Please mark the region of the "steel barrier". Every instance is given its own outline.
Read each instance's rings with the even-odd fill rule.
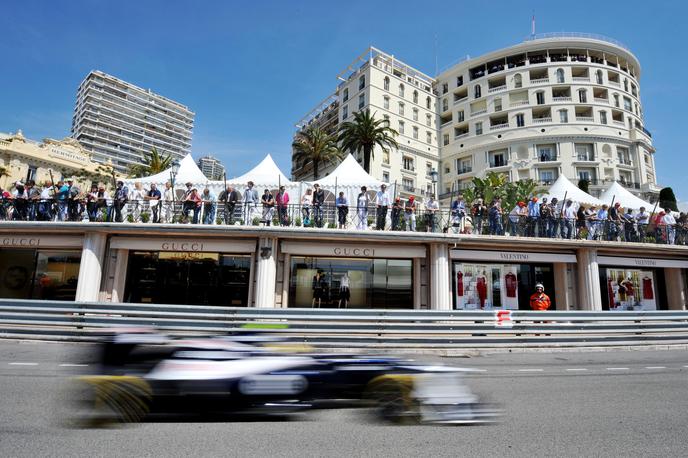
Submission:
[[[0,338],[79,341],[96,341],[107,329],[120,326],[135,327],[154,327],[169,334],[189,335],[225,334],[244,330],[247,324],[254,331],[279,335],[288,341],[311,344],[320,347],[347,348],[393,348],[404,349],[477,348],[616,346],[660,344],[688,344],[688,311],[643,311],[611,312],[565,311],[538,312],[524,311],[462,311],[351,309],[264,309],[211,306],[105,303],[81,303],[57,301],[13,300],[0,300]]]

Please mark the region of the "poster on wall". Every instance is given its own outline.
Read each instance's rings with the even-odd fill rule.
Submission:
[[[455,307],[462,310],[478,310],[498,308],[518,310],[518,278],[516,265],[474,264],[454,263]]]
[[[617,311],[632,310],[657,310],[654,273],[650,271],[632,269],[612,268],[607,268],[607,289],[609,309]]]

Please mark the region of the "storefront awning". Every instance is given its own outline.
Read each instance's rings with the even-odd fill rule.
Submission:
[[[611,256],[598,256],[597,260],[599,265],[635,267],[646,268],[684,268],[688,269],[688,260],[668,259],[642,258],[621,257]]]
[[[408,259],[426,257],[426,248],[423,246],[387,245],[360,244],[342,244],[334,242],[329,244],[316,243],[310,242],[292,242],[286,241],[281,243],[281,252],[293,255],[334,257],[367,258]]]
[[[469,250],[450,250],[450,258],[458,260],[467,260],[485,262],[497,261],[503,263],[528,263],[535,262],[558,263],[577,263],[576,255],[571,253],[551,253],[529,252],[499,251]]]
[[[197,238],[146,238],[124,237],[112,237],[110,247],[114,249],[123,249],[149,251],[207,252],[226,253],[254,253],[256,250],[256,240],[205,240]]]

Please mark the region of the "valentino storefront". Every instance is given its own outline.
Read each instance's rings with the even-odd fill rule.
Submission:
[[[115,252],[115,280],[113,284],[113,295],[124,302],[141,303],[213,305],[234,306],[248,306],[252,281],[252,266],[256,249],[256,240],[240,241],[208,240],[114,237],[110,241],[111,252]]]
[[[36,235],[24,236],[17,235],[0,237],[0,298],[23,299],[66,300],[71,301],[75,300],[80,267],[82,238],[73,236],[40,236]]]
[[[395,308],[406,309],[421,308],[421,272],[426,255],[426,248],[421,245],[410,246],[390,245],[319,243],[311,242],[283,241],[280,248],[284,255],[285,275],[285,291],[288,295],[287,303],[289,307],[300,307]]]
[[[569,290],[573,283],[574,270],[572,266],[577,261],[574,253],[545,253],[455,249],[450,251],[454,308],[461,310],[502,309],[519,310],[530,310],[529,298],[535,291],[535,284],[542,283],[552,302],[551,309],[568,310],[573,304],[575,295]]]

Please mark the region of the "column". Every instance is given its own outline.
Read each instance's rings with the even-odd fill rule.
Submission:
[[[283,269],[282,297],[281,304],[282,308],[288,308],[289,294],[290,289],[291,273],[291,254],[284,254]]]
[[[84,237],[75,302],[94,302],[98,301],[103,269],[104,256],[107,237],[105,233],[87,233]]]
[[[111,297],[111,302],[121,302],[123,301],[128,263],[129,249],[116,249],[116,260],[115,269],[113,275],[113,283]]]
[[[420,258],[413,258],[412,265],[412,277],[413,305],[413,309],[421,309],[421,291],[422,287],[421,272],[421,265]]]
[[[602,311],[602,304],[600,290],[599,268],[596,250],[588,248],[580,248],[577,253],[578,276],[578,293],[580,310]]]
[[[664,270],[668,307],[669,310],[686,310],[686,299],[684,283],[681,270],[680,268],[665,268]]]
[[[442,243],[434,243],[430,245],[430,297],[431,301],[430,308],[437,310],[451,310],[452,306],[451,295],[452,297],[449,269],[449,250],[447,245]]]
[[[255,307],[264,308],[275,308],[276,272],[276,261],[277,239],[265,237],[259,239],[259,242],[256,265],[255,296]]]
[[[566,311],[570,309],[568,290],[569,288],[567,271],[567,267],[566,263],[553,263],[554,285],[554,297],[556,304],[556,311]]]

